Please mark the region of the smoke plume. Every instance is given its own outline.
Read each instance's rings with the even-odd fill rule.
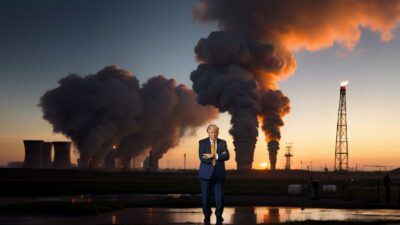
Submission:
[[[234,138],[234,142],[236,153],[236,160],[238,163],[238,169],[251,169],[251,164],[253,157],[253,153],[248,149],[254,149],[258,133],[258,129],[257,115],[260,111],[257,103],[258,99],[258,85],[252,78],[250,72],[237,65],[217,66],[206,64],[201,64],[196,71],[192,71],[191,78],[193,82],[193,90],[198,93],[198,102],[203,105],[213,105],[219,108],[223,112],[228,111],[231,116],[232,127],[229,132]]]
[[[183,85],[177,85],[173,79],[168,79],[160,75],[149,79],[141,88],[137,78],[129,72],[114,66],[108,66],[97,73],[82,77],[72,73],[59,81],[59,87],[48,91],[41,97],[40,103],[43,113],[43,118],[51,123],[55,132],[61,132],[72,140],[79,150],[81,166],[85,167],[89,159],[93,159],[97,164],[102,163],[106,154],[111,150],[111,146],[115,144],[118,146],[116,155],[123,159],[124,165],[128,166],[132,157],[144,154],[146,150],[152,148],[155,159],[159,160],[165,152],[177,145],[182,136],[193,134],[196,128],[215,118],[218,112],[214,107],[203,107],[197,104],[195,93]]]
[[[280,129],[284,124],[282,119],[290,110],[289,98],[280,91],[277,82],[284,80],[294,72],[297,66],[292,51],[306,50],[311,51],[332,47],[336,43],[351,51],[360,39],[363,27],[375,32],[379,32],[382,40],[387,41],[393,38],[392,31],[398,24],[400,20],[400,0],[331,0],[327,1],[313,0],[254,0],[250,1],[234,0],[200,0],[193,9],[193,14],[195,19],[203,22],[216,21],[221,30],[213,32],[206,38],[200,39],[195,49],[196,57],[200,63],[198,67],[191,75],[194,91],[198,93],[198,102],[203,105],[214,105],[222,111],[228,111],[232,116],[232,125],[231,134],[233,135],[238,168],[248,168],[253,159],[254,149],[258,126],[256,116],[260,120],[268,145],[271,167],[275,169],[277,153],[281,136]],[[243,83],[244,77],[250,85],[243,88],[239,84]],[[243,141],[250,144],[241,145]]]

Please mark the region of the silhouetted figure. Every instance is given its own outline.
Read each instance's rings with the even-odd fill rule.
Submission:
[[[386,202],[390,202],[391,186],[391,180],[388,173],[387,175],[386,173],[386,175],[383,180],[384,186],[385,186]]]
[[[354,181],[354,178],[350,178],[348,181],[348,195],[347,200],[349,201],[353,200],[353,192],[352,185]]]
[[[88,169],[91,170],[94,168],[94,163],[92,158],[91,157],[88,161]]]
[[[310,178],[310,199],[314,200],[318,200],[319,198],[319,181],[315,179],[314,180],[312,175]]]
[[[380,199],[380,180],[377,180],[377,200],[379,203]]]

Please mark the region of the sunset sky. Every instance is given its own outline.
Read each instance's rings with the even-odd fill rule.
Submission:
[[[108,65],[118,65],[122,68],[130,71],[142,82],[153,76],[161,74],[191,87],[190,74],[197,66],[194,49],[199,39],[218,29],[216,22],[204,23],[193,19],[192,8],[197,1],[192,0],[156,1],[43,1],[14,1],[0,0],[0,166],[10,161],[22,161],[24,156],[23,139],[40,139],[48,141],[67,140],[62,134],[53,134],[51,125],[42,118],[42,113],[38,105],[40,97],[48,90],[58,86],[57,81],[70,73],[76,73],[82,76],[95,73]],[[355,41],[352,49],[345,44],[336,42],[331,46],[318,47],[292,48],[298,65],[296,71],[285,80],[279,81],[279,88],[290,98],[291,112],[283,118],[286,125],[282,129],[281,149],[278,154],[277,168],[284,168],[285,143],[293,143],[293,168],[300,168],[300,160],[304,169],[312,163],[313,170],[321,170],[325,165],[333,169],[338,102],[339,104],[339,85],[342,80],[349,80],[347,96],[349,153],[349,167],[361,169],[365,166],[386,165],[395,168],[399,167],[400,155],[400,121],[398,117],[400,110],[400,28],[393,28],[391,39],[366,27],[361,27],[360,41]],[[161,168],[171,167],[183,168],[183,154],[187,152],[187,164],[189,168],[197,168],[199,164],[198,155],[198,140],[207,136],[205,126],[197,130],[197,135],[185,137],[176,148],[166,153],[159,163]],[[220,138],[227,140],[232,159],[225,163],[228,169],[236,169],[235,154],[231,137],[228,132],[230,116],[224,112],[213,122],[220,126]],[[267,144],[260,129],[252,168],[260,169],[263,162],[268,162]],[[78,156],[72,154],[74,164]],[[320,36],[317,41],[325,36]]]

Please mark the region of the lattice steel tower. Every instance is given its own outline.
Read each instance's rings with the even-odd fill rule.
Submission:
[[[337,127],[336,135],[335,156],[335,160],[334,171],[349,171],[348,143],[347,132],[347,125],[346,102],[346,86],[349,81],[341,82],[340,89],[340,98],[338,110],[338,114]]]
[[[285,168],[286,170],[290,170],[291,168],[291,157],[293,157],[292,152],[292,144],[294,143],[286,143],[286,153],[285,155],[286,159],[286,163]]]

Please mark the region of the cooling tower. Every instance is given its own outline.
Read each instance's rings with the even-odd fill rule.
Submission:
[[[42,168],[42,153],[43,141],[41,140],[24,140],[25,151],[24,168]]]
[[[54,155],[53,168],[58,169],[66,169],[71,168],[70,150],[71,146],[71,142],[53,142],[54,150]]]
[[[42,148],[42,168],[51,168],[52,163],[51,154],[52,146],[52,142],[44,142]]]

